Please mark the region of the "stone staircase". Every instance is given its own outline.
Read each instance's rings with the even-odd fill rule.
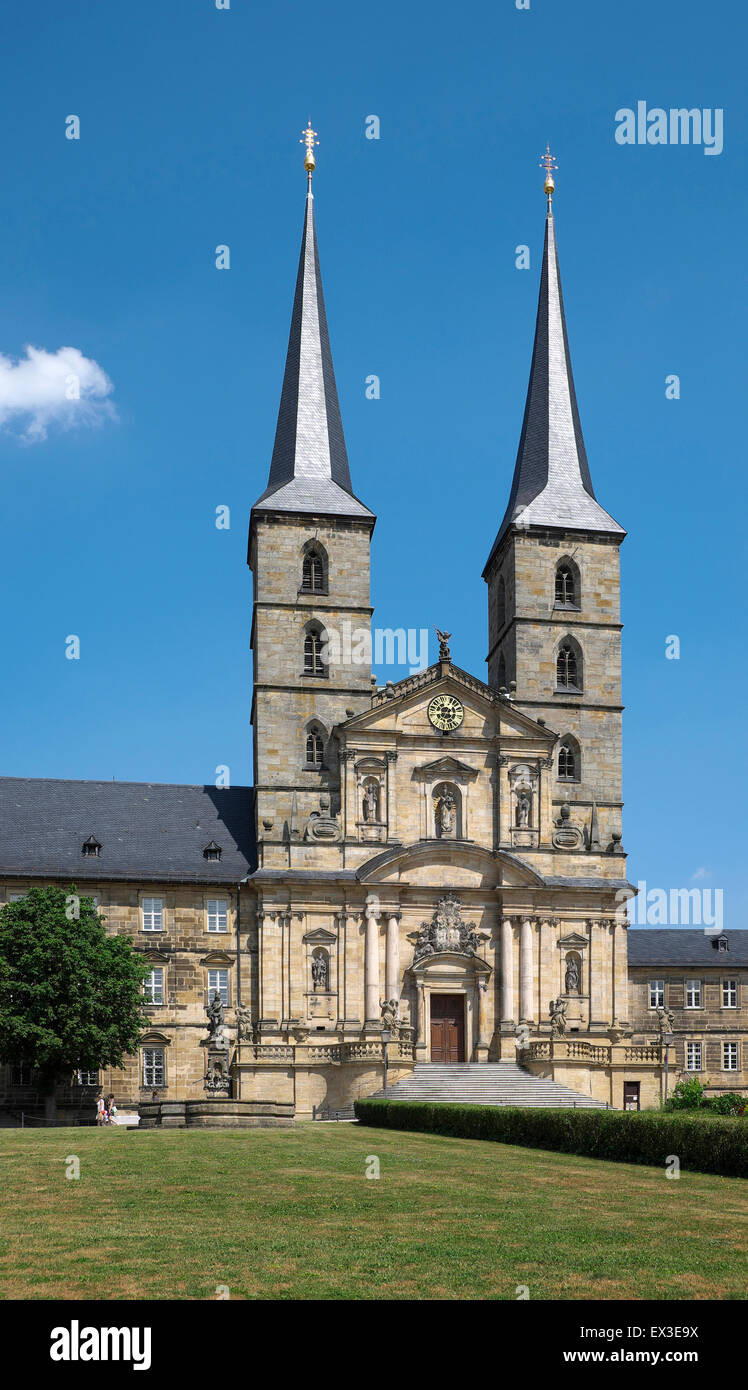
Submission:
[[[417,1064],[412,1075],[388,1087],[387,1098],[394,1100],[446,1103],[465,1103],[502,1106],[562,1108],[605,1108],[604,1103],[553,1081],[537,1077],[514,1061],[503,1061],[495,1064]],[[379,1089],[372,1098],[383,1098],[385,1093]]]

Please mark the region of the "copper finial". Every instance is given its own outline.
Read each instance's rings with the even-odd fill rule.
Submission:
[[[545,167],[546,175],[544,185],[544,191],[547,195],[549,211],[551,206],[551,198],[555,188],[553,173],[558,167],[555,158],[550,152],[549,144],[547,144],[545,153],[540,162],[540,167]]]
[[[309,184],[311,185],[311,177],[316,165],[313,149],[315,145],[319,145],[319,141],[316,137],[318,133],[311,128],[311,121],[309,118],[307,127],[302,133],[302,137],[299,143],[304,143],[306,147],[306,151],[304,159],[304,167],[307,172]]]

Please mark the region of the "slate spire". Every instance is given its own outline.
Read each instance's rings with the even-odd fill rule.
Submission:
[[[548,151],[542,162],[546,168],[547,216],[534,344],[523,423],[508,506],[488,562],[511,524],[585,530],[622,536],[626,533],[596,501],[588,464],[576,398],[567,334],[558,260],[552,202],[554,187],[552,157]]]
[[[256,503],[254,511],[317,512],[338,515],[369,517],[373,515],[353,494],[328,333],[315,228],[312,174],[315,164],[313,149],[315,133],[310,124],[302,139],[306,145],[307,194],[303,232],[283,385],[267,489]]]

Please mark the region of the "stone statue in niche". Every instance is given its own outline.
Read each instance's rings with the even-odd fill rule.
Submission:
[[[571,953],[567,958],[566,962],[565,983],[565,990],[566,994],[575,994],[579,993],[580,983],[580,971],[578,958]]]
[[[369,782],[365,785],[363,800],[363,815],[365,821],[374,822],[379,821],[379,793],[377,785],[373,782]]]
[[[326,953],[323,951],[312,957],[311,968],[314,989],[326,991],[328,987],[329,973],[329,961]]]
[[[549,1004],[549,1008],[551,1023],[551,1036],[562,1036],[566,1030],[566,1017],[567,1001],[560,998],[557,1000],[551,1000]]]
[[[457,798],[453,789],[448,784],[444,784],[437,789],[435,796],[435,821],[438,838],[457,838]]]
[[[509,775],[515,800],[514,807],[514,824],[516,829],[527,830],[533,826],[533,799],[535,788],[535,781],[529,766],[520,764],[514,767]]]

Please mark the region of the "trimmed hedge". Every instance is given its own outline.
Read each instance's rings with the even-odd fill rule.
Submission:
[[[682,1169],[740,1177],[748,1177],[748,1125],[739,1119],[716,1116],[708,1122],[691,1119],[687,1111],[673,1114],[587,1109],[544,1109],[425,1103],[367,1099],[354,1102],[356,1117],[363,1124],[394,1129],[418,1131],[462,1138],[487,1140],[558,1151],[595,1158],[664,1167],[669,1156],[678,1156]]]

